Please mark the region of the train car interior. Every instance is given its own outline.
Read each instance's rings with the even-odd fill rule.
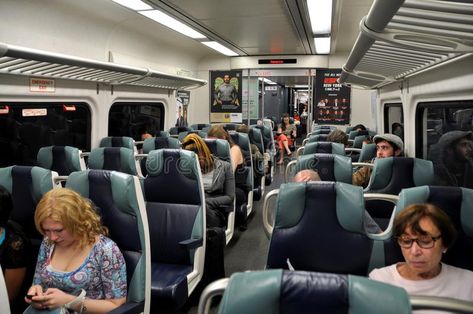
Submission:
[[[473,88],[473,2],[469,0],[311,0],[218,1],[162,0],[0,0],[0,269],[0,314],[43,313],[381,313],[473,313],[473,241]],[[123,253],[126,299],[105,290],[118,283],[117,278],[93,278],[105,286],[97,298],[97,284],[79,286],[70,265],[58,262],[62,244],[45,231],[35,214],[43,196],[53,189],[72,189],[86,198],[109,231],[108,237]],[[52,245],[46,270],[36,267],[45,246]],[[57,215],[49,217],[77,238],[81,234]],[[60,283],[45,279],[48,272],[62,275]],[[16,247],[12,236],[23,237],[24,246]],[[79,265],[93,265],[89,252]],[[93,271],[103,272],[104,261],[99,261]]]

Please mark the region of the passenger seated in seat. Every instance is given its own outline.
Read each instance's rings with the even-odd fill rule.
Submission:
[[[250,146],[252,158],[254,162],[263,161],[264,158],[256,144],[250,143]],[[250,129],[249,128],[246,124],[242,124],[237,128],[237,132],[239,132],[249,134]]]
[[[374,269],[368,276],[372,279],[402,287],[411,295],[421,295],[447,297],[469,301],[473,301],[473,272],[441,263],[442,256],[453,244],[456,238],[456,231],[447,214],[435,205],[429,204],[412,204],[400,212],[394,221],[393,235],[395,236],[406,261],[378,269]]]
[[[284,160],[284,152],[286,152],[288,156],[292,156],[292,152],[289,146],[293,146],[293,142],[297,135],[296,126],[290,123],[289,115],[287,113],[283,115],[282,122],[278,127],[276,135],[277,135],[276,139],[278,144],[280,155],[279,162],[278,160],[277,164],[283,164]]]
[[[66,188],[57,188],[51,190],[44,195],[38,204],[35,213],[35,226],[44,237],[40,249],[33,284],[28,291],[24,300],[37,310],[54,309],[64,306],[74,312],[106,313],[125,303],[127,294],[127,284],[125,260],[117,245],[105,235],[109,232],[101,223],[99,215],[95,211],[92,203],[74,191]],[[30,306],[25,313],[32,310]]]
[[[234,143],[227,131],[220,125],[214,125],[207,131],[207,138],[214,138],[227,140],[230,146],[230,151],[233,171],[235,172],[238,168],[244,166],[244,158],[241,149],[238,145]]]
[[[293,179],[293,182],[299,182],[318,181],[322,181],[317,171],[310,169],[303,169],[296,173]],[[382,229],[378,225],[373,219],[369,213],[365,209],[363,220],[364,228],[367,233],[374,234],[381,233]]]
[[[4,273],[4,278],[10,304],[16,298],[22,285],[30,258],[30,243],[27,237],[23,232],[20,226],[9,220],[13,207],[11,195],[7,189],[0,185],[0,264]]]
[[[334,130],[328,134],[327,138],[327,142],[331,142],[340,143],[344,145],[346,147],[348,147],[348,136],[346,133],[339,129],[336,129]]]
[[[402,155],[403,149],[403,142],[398,136],[391,134],[383,134],[381,135],[377,135],[372,139],[376,144],[376,158],[397,157]],[[372,168],[367,166],[363,166],[353,174],[352,179],[352,184],[360,186],[366,188],[369,182],[371,174]],[[369,162],[374,163],[374,158],[373,160],[364,162]]]
[[[219,159],[213,156],[203,139],[196,134],[189,134],[184,139],[182,145],[183,149],[195,152],[198,156],[202,174],[202,178],[205,192],[206,210],[206,219],[207,227],[225,227],[226,219],[221,207],[229,206],[233,206],[233,202],[235,193],[235,183],[233,174],[231,164],[225,161]]]
[[[431,158],[434,164],[435,182],[436,185],[452,186],[457,186],[469,188],[473,188],[473,174],[472,141],[473,137],[471,131],[450,131],[441,136],[437,144],[433,145],[431,151]]]

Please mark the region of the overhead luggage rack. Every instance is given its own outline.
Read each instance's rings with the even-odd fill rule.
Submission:
[[[343,84],[352,85],[370,89],[383,86],[444,62],[473,52],[473,3],[462,0],[453,1],[449,0],[375,0],[368,14],[360,23],[360,33],[343,69],[339,82]]]
[[[108,62],[104,62],[44,51],[32,49],[0,43],[0,74],[10,74],[59,79],[64,79],[88,81],[113,85],[125,85],[142,86],[167,89],[194,89],[206,85],[208,81],[187,77],[168,74],[144,68],[132,67]]]

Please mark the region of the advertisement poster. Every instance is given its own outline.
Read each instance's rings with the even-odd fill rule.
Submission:
[[[176,91],[176,121],[175,126],[178,127],[188,127],[188,119],[187,121],[188,113],[188,107],[190,99],[190,91],[178,91],[180,90]]]
[[[233,122],[242,123],[242,71],[230,71],[210,71],[210,122]]]
[[[341,69],[316,69],[316,76],[315,85],[314,87],[316,104],[313,112],[314,114],[314,122],[318,124],[350,124],[350,97],[351,89],[338,83],[337,80],[341,74]]]

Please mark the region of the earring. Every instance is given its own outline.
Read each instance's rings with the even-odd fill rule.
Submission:
[[[447,249],[443,250],[443,251],[444,255],[447,251]]]

